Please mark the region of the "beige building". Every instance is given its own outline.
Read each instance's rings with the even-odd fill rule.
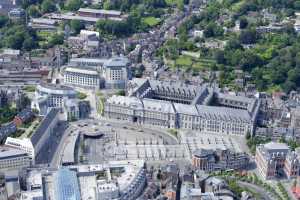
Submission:
[[[265,179],[273,179],[273,178],[286,176],[288,178],[296,178],[299,174],[299,170],[300,166],[299,161],[299,153],[291,151],[287,145],[283,143],[278,143],[270,142],[270,143],[259,145],[256,149],[255,161],[259,172],[261,176]]]
[[[154,80],[140,79],[135,79],[128,84],[128,96],[113,96],[106,101],[104,105],[104,116],[116,119],[125,120],[134,123],[146,125],[151,125],[164,128],[175,128],[180,129],[202,131],[208,133],[215,133],[241,135],[245,135],[253,132],[260,103],[258,99],[254,99],[238,96],[226,95],[218,92],[213,89],[206,86],[185,85],[181,83],[162,82]]]

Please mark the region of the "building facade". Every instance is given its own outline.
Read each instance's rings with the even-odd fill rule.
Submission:
[[[288,178],[294,178],[298,176],[300,167],[299,160],[299,151],[292,152],[286,144],[282,143],[277,143],[271,142],[266,144],[260,145],[256,148],[255,161],[257,165],[258,170],[261,176],[265,179],[272,179],[285,176]]]
[[[69,85],[91,88],[99,88],[100,86],[100,77],[99,73],[95,70],[91,69],[84,69],[71,67],[67,67],[64,72],[64,82]]]
[[[26,138],[20,139],[9,137],[8,137],[5,142],[5,145],[16,149],[22,150],[29,154],[31,156],[32,160],[34,160],[35,154],[34,148],[30,140],[31,139]]]
[[[218,149],[214,150],[210,149],[198,149],[193,153],[192,158],[192,166],[196,169],[203,171],[208,172],[219,170],[220,170],[242,169],[248,166],[249,162],[249,158],[247,154],[245,153],[237,153],[232,151],[228,149]]]
[[[32,159],[30,155],[24,151],[17,149],[16,149],[9,147],[4,147],[1,147],[0,156],[0,170],[1,172],[5,172],[11,170],[19,170],[25,167],[30,167],[32,163]]]
[[[37,164],[38,164],[43,161],[43,159],[44,155],[48,153],[48,149],[47,148],[49,143],[54,136],[55,132],[54,131],[58,123],[59,119],[59,114],[60,110],[56,108],[52,108],[47,114],[42,121],[36,130],[32,135],[30,139],[31,142],[34,148],[35,156],[35,160]]]
[[[65,86],[56,84],[47,84],[43,83],[39,85],[38,85],[36,89],[35,95],[35,99],[33,107],[39,110],[41,110],[43,106],[43,105],[47,108],[62,108],[67,100],[70,99],[75,99],[76,97],[76,91],[70,87]]]
[[[44,116],[53,108],[58,108],[62,111],[66,111],[66,106],[67,108],[69,104],[70,105],[69,101],[75,101],[76,99],[77,92],[72,88],[67,86],[57,84],[43,83],[39,85],[36,87],[35,97],[32,103],[31,107],[38,110],[40,115]],[[67,112],[65,112],[65,118],[67,118]]]
[[[256,119],[260,103],[258,99],[252,99],[244,97],[226,95],[205,86],[182,85],[182,84],[143,79],[135,79],[128,84],[129,88],[127,92],[129,96],[113,96],[106,101],[104,107],[104,117],[119,119],[139,124],[152,125],[164,128],[174,128],[201,131],[209,133],[216,133],[242,135],[249,133],[253,133],[254,128],[256,124]]]
[[[128,65],[129,63],[128,59],[124,57],[113,57],[109,59],[97,59],[83,58],[71,59],[69,65],[65,68],[64,73],[64,84],[75,86],[87,88],[98,88],[119,89],[125,89],[127,81],[131,78],[129,67]]]

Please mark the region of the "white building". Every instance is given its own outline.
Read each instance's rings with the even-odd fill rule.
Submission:
[[[114,89],[124,89],[126,86],[127,82],[131,77],[127,66],[129,62],[127,58],[123,57],[113,57],[106,62],[104,63],[103,76],[105,80],[105,88]]]
[[[26,138],[20,139],[8,137],[6,140],[5,145],[11,147],[22,150],[26,152],[30,155],[33,160],[34,160],[35,153],[34,152],[34,148],[30,140],[31,139]]]
[[[0,148],[0,172],[6,172],[12,170],[19,170],[25,167],[27,167],[31,166],[32,162],[32,159],[30,155],[26,152],[22,150],[12,148],[3,146],[3,147]]]
[[[99,73],[95,70],[91,69],[86,69],[71,67],[67,67],[64,72],[64,83],[71,85],[83,87],[94,88],[99,88],[100,86],[100,77]]]
[[[104,87],[110,89],[125,89],[128,80],[131,79],[131,76],[128,65],[129,63],[128,59],[124,57],[113,57],[109,59],[80,58],[75,58],[70,60],[69,66],[66,67],[64,71],[64,83],[68,85],[77,86],[87,88],[100,88]]]
[[[68,100],[77,98],[76,97],[76,92],[73,88],[62,85],[54,84],[47,84],[43,83],[39,85],[38,85],[36,89],[34,102],[33,100],[32,104],[32,108],[39,110],[40,115],[46,115],[50,108],[63,108]]]
[[[121,161],[110,161],[102,164],[80,165],[75,165],[63,167],[57,170],[53,169],[42,169],[29,171],[27,177],[26,182],[28,190],[32,190],[31,194],[28,193],[27,196],[40,195],[39,191],[43,191],[42,194],[45,194],[44,199],[53,199],[57,200],[64,199],[69,199],[96,200],[134,200],[138,198],[145,188],[146,182],[146,177],[144,169],[144,161],[140,160],[123,160]]]

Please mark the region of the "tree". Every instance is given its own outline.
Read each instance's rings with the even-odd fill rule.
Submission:
[[[231,39],[226,43],[225,50],[227,51],[231,50],[242,49],[242,46],[239,40],[235,39]]]
[[[83,3],[82,0],[67,0],[65,8],[71,11],[76,11],[80,8]]]
[[[240,19],[240,24],[239,22],[240,29],[244,29],[247,28],[248,24],[248,22],[247,18],[243,17],[241,18]]]
[[[29,38],[26,38],[23,42],[22,46],[24,50],[29,51],[30,51],[37,46],[37,44],[31,37],[27,37]]]
[[[218,25],[215,23],[212,22],[208,24],[205,28],[203,34],[204,32],[204,36],[208,38],[209,37],[215,37],[222,36],[224,32],[223,28]]]
[[[41,15],[39,10],[37,6],[33,5],[32,5],[28,7],[27,11],[28,15],[34,18],[40,17]]]
[[[4,15],[0,15],[0,28],[4,27],[7,23],[8,21],[8,17]]]
[[[71,28],[77,35],[80,31],[81,30],[85,28],[84,23],[81,22],[83,21],[77,20],[71,20],[70,25]]]
[[[6,46],[9,48],[15,49],[19,49],[20,50],[22,48],[23,44],[24,37],[23,33],[19,32],[18,32],[15,34],[7,37],[6,42]]]
[[[296,1],[295,1],[293,5],[294,7],[294,9],[299,10],[300,10],[300,1],[298,0]]]
[[[217,50],[214,55],[215,58],[218,64],[225,64],[226,63],[225,54],[224,56],[224,52],[225,51]]]
[[[56,10],[56,6],[54,2],[51,0],[44,0],[41,5],[41,9],[42,13],[46,13],[53,12]]]
[[[49,40],[49,45],[52,46],[63,44],[64,40],[64,38],[63,34],[54,34]]]
[[[254,29],[250,29],[242,31],[239,37],[241,43],[244,44],[252,44],[256,42],[257,38],[256,30]]]

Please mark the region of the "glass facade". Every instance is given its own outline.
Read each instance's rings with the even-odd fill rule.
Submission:
[[[80,200],[80,193],[78,181],[77,177],[76,172],[70,170],[65,168],[61,168],[63,169],[59,169],[55,176],[55,186],[54,184],[55,190],[56,200]]]

